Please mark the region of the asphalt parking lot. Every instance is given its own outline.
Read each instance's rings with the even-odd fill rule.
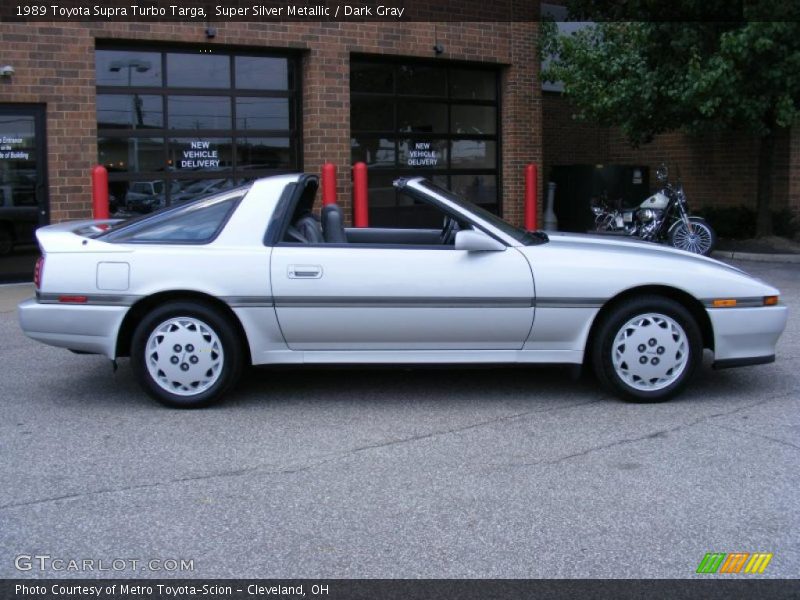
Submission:
[[[172,573],[145,570],[93,573],[16,570],[15,557],[40,553],[63,559],[193,560],[193,571],[173,573],[183,577],[329,577],[690,578],[706,552],[770,552],[775,554],[763,577],[796,577],[800,570],[800,402],[800,265],[745,262],[736,264],[779,287],[792,312],[773,365],[714,372],[706,365],[686,394],[669,404],[627,405],[598,390],[591,380],[575,382],[558,369],[258,370],[250,374],[225,405],[202,411],[175,411],[157,406],[138,389],[126,360],[115,375],[104,358],[76,355],[27,340],[19,330],[10,299],[20,288],[5,288],[0,321],[0,577],[107,576],[161,577]]]

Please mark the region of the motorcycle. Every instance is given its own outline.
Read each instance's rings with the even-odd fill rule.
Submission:
[[[668,181],[668,169],[662,164],[656,171],[656,177],[663,187],[634,208],[611,207],[606,198],[593,199],[591,205],[596,232],[638,237],[644,240],[668,244],[676,248],[705,256],[710,255],[716,243],[716,235],[713,229],[703,218],[690,215],[686,196],[680,181],[674,185]]]

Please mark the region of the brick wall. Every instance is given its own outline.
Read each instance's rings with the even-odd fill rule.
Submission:
[[[677,132],[657,136],[651,143],[633,149],[619,129],[601,127],[595,124],[575,121],[572,116],[575,111],[567,99],[558,94],[546,93],[543,97],[543,145],[545,172],[553,165],[598,164],[644,165],[650,167],[650,188],[658,186],[653,176],[656,167],[663,161],[669,166],[671,175],[676,175],[679,171],[691,205],[695,207],[707,206],[720,207],[744,205],[754,209],[756,204],[757,166],[759,141],[755,136],[735,131],[706,134],[700,136]],[[793,131],[791,136],[784,131],[776,142],[773,188],[773,209],[777,210],[788,206],[800,214],[800,132]]]
[[[333,23],[315,22],[293,23],[258,23],[236,22],[216,23],[216,39],[207,41],[203,23],[56,23],[20,24],[0,23],[0,42],[4,62],[17,68],[14,77],[0,82],[0,103],[45,103],[47,108],[47,129],[49,194],[52,222],[90,215],[90,193],[89,172],[97,157],[95,103],[94,49],[96,40],[152,41],[154,45],[173,42],[297,49],[305,50],[303,61],[303,138],[305,171],[315,173],[326,159],[338,166],[338,192],[346,214],[350,214],[349,60],[352,53],[432,58],[435,38],[446,48],[440,60],[461,60],[504,65],[502,96],[502,161],[504,214],[517,222],[521,221],[522,164],[541,161],[541,111],[536,52],[538,25],[532,21],[523,23]]]
[[[800,127],[793,127],[789,134],[787,142],[788,148],[788,163],[786,183],[787,187],[787,205],[794,213],[797,220],[800,221]]]
[[[578,164],[596,164],[605,162],[608,153],[609,129],[599,127],[595,124],[578,121],[573,118],[574,109],[560,93],[547,92],[542,95],[543,136],[543,170],[545,180],[551,166]]]
[[[538,77],[539,67],[536,30],[530,23],[506,23],[510,30],[508,40],[495,39],[496,45],[503,41],[509,43],[507,62],[512,65],[504,70],[502,77],[502,136],[501,141],[503,192],[503,215],[506,220],[519,225],[523,224],[524,166],[529,163],[542,164],[542,120],[541,87]],[[539,177],[539,194],[541,198],[545,183]]]
[[[755,207],[758,142],[748,136],[738,136],[732,133],[716,134],[697,137],[678,132],[658,136],[653,142],[634,150],[618,130],[612,130],[609,134],[608,162],[612,164],[643,164],[650,167],[651,173],[663,161],[669,166],[671,178],[680,175],[690,201],[695,206],[713,206],[717,207],[743,205]],[[657,187],[658,182],[651,176],[651,187]]]
[[[3,64],[12,64],[16,70],[14,77],[0,79],[0,102],[33,103],[46,103],[48,150],[47,154],[51,221],[86,217],[91,211],[89,172],[96,160],[97,152],[95,107],[94,44],[88,28],[67,24],[18,25],[0,22],[0,44]]]

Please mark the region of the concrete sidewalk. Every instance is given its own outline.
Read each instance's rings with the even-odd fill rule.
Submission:
[[[720,260],[736,260],[781,263],[800,263],[800,254],[780,254],[760,253],[733,251],[722,250],[724,251],[713,251],[711,257]]]
[[[0,313],[6,313],[15,311],[17,306],[21,301],[31,297],[35,294],[34,288],[32,283],[21,283],[17,284],[4,284],[0,285]]]

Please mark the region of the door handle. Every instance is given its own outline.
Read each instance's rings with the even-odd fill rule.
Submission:
[[[288,270],[288,277],[291,279],[305,278],[306,279],[318,279],[322,277],[322,267],[318,265],[289,265]]]

